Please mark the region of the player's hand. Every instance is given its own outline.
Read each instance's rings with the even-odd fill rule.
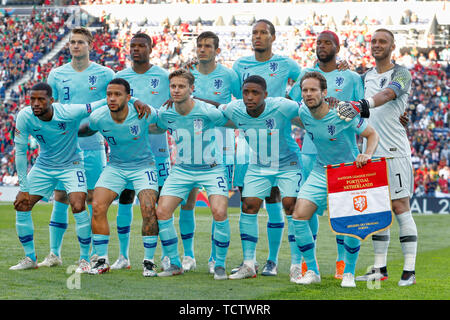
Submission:
[[[343,120],[350,121],[354,118],[359,114],[364,118],[368,118],[370,116],[368,100],[362,99],[358,101],[343,101],[339,102],[336,108],[338,116]]]
[[[151,113],[151,110],[149,106],[139,100],[137,100],[136,102],[135,100],[134,106],[136,110],[138,113],[138,119],[142,119],[145,115],[146,120]]]
[[[334,108],[333,109],[337,107],[338,103],[341,101],[336,98],[332,97],[329,97],[325,98],[325,101],[329,104],[330,108]]]
[[[162,106],[167,106],[168,110],[170,108],[172,108],[173,104],[173,100],[170,98],[165,102],[164,102]]]
[[[23,211],[25,207],[26,208],[29,208],[31,202],[30,200],[30,196],[28,192],[25,192],[19,191],[14,202],[14,206],[16,209],[21,208],[23,209],[17,211]]]
[[[371,158],[369,155],[365,154],[359,154],[356,159],[356,164],[357,168],[361,168],[365,165],[367,164],[368,160],[372,159]]]
[[[406,128],[404,129],[407,129],[409,122],[409,118],[407,112],[405,111],[403,115],[400,115],[399,120],[401,124]]]
[[[337,62],[337,70],[340,71],[344,71],[349,69],[349,65],[347,61],[345,60],[340,60],[338,61]]]
[[[194,70],[195,66],[199,63],[198,62],[197,58],[193,58],[195,59],[190,60],[184,64],[183,68],[189,70]]]

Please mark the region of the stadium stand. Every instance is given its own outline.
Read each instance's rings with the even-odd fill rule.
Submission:
[[[251,54],[250,25],[258,18],[263,17],[259,9],[253,14],[248,14],[248,9],[234,10],[231,16],[216,8],[213,14],[203,14],[196,4],[203,3],[220,8],[229,3],[235,3],[234,8],[238,8],[244,1],[192,1],[190,6],[184,1],[178,1],[197,12],[181,17],[176,14],[166,15],[171,5],[162,1],[90,0],[79,1],[80,9],[59,16],[45,6],[56,2],[47,3],[24,16],[8,14],[1,16],[0,35],[2,41],[0,45],[0,97],[3,106],[0,111],[0,155],[2,170],[1,184],[14,182],[14,156],[13,148],[14,118],[18,110],[29,103],[28,91],[36,81],[45,81],[51,69],[70,60],[68,49],[64,47],[50,60],[41,64],[39,59],[54,47],[68,31],[66,20],[73,19],[88,27],[96,34],[91,59],[118,71],[129,65],[128,56],[128,45],[132,34],[142,30],[152,36],[153,43],[152,62],[170,70],[178,69],[194,58],[195,38],[201,31],[212,30],[219,35],[222,51],[218,61],[230,67],[238,57]],[[273,19],[277,29],[277,39],[274,45],[274,52],[291,56],[302,67],[309,67],[315,62],[314,37],[326,28],[337,32],[342,43],[339,57],[349,63],[350,68],[362,73],[374,65],[370,52],[370,35],[377,27],[386,26],[396,34],[397,50],[394,56],[395,62],[407,66],[413,77],[412,92],[410,96],[408,134],[410,140],[415,176],[416,195],[448,194],[450,174],[449,121],[450,23],[441,17],[445,15],[445,3],[433,2],[434,7],[428,5],[429,10],[422,10],[423,1],[416,1],[396,15],[385,16],[386,1],[370,3],[373,15],[369,18],[362,14],[358,2],[345,11],[338,11],[330,4],[321,7],[329,10],[319,10],[312,4],[294,15],[280,15]],[[30,141],[28,156],[31,165],[39,153],[36,141]],[[140,4],[152,5],[161,14],[142,16]],[[13,86],[27,71],[32,73],[31,80],[19,85]],[[126,10],[135,10],[136,15],[117,11],[117,4],[129,4]],[[304,133],[296,128],[294,135],[297,142],[301,145]],[[286,4],[288,11],[294,3]],[[65,1],[70,5],[79,3]],[[163,3],[159,8],[155,3]],[[128,14],[130,18],[123,18]]]

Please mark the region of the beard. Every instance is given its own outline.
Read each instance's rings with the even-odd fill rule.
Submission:
[[[311,106],[307,105],[307,106],[310,111],[314,111],[315,110],[321,106],[324,100],[322,97],[317,104]]]
[[[335,57],[335,52],[333,52],[329,54],[324,57],[321,58],[319,55],[318,53],[317,56],[317,57],[320,62],[327,63],[334,59]]]

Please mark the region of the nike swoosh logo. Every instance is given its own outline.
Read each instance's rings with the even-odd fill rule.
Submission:
[[[246,124],[243,123],[238,123],[238,126],[242,126]]]
[[[110,130],[101,130],[104,132],[110,132]]]
[[[62,80],[63,83],[70,81],[70,79],[65,79],[67,80]]]
[[[402,190],[396,191],[398,190],[395,190],[395,194],[397,194],[401,192],[402,192]]]
[[[244,70],[246,70],[250,68],[250,66],[246,66],[248,67],[243,67]]]
[[[168,119],[168,123],[174,123],[176,121],[169,121]]]
[[[33,131],[40,131],[40,129],[33,129]]]

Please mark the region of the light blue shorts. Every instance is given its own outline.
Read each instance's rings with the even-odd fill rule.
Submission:
[[[96,187],[101,187],[106,188],[120,195],[127,186],[131,186],[131,190],[135,190],[137,196],[141,190],[150,189],[158,192],[158,184],[157,175],[154,165],[146,168],[130,169],[122,169],[108,165],[107,164],[101,175],[97,182]]]
[[[298,193],[297,198],[306,199],[312,202],[317,205],[318,209],[315,211],[319,215],[323,215],[324,210],[327,208],[327,188],[326,173],[320,173],[315,170],[313,170],[306,181],[301,187]]]
[[[226,164],[228,165],[224,165],[225,175],[227,183],[228,189],[228,190],[232,190],[233,188],[233,176],[235,168],[235,165],[233,164]]]
[[[84,166],[87,182],[87,190],[93,190],[103,170],[106,165],[106,154],[104,150],[83,150]],[[58,184],[54,190],[64,190],[64,189],[61,183]]]
[[[155,169],[157,174],[158,180],[158,186],[161,187],[163,186],[165,181],[169,175],[170,169],[170,158],[168,157],[155,157]],[[125,188],[126,189],[130,190],[134,190],[133,185],[130,181]]]
[[[164,185],[159,196],[174,196],[182,199],[182,204],[185,204],[191,190],[196,187],[199,188],[203,187],[205,189],[208,196],[213,195],[222,195],[228,197],[228,189],[224,166],[219,165],[209,170],[198,170],[194,171],[183,168],[176,165],[171,168],[171,172]]]
[[[29,171],[27,178],[29,186],[29,194],[42,196],[47,201],[52,196],[56,186],[58,184],[62,185],[62,190],[65,190],[69,194],[73,192],[82,192],[86,193],[87,191],[86,177],[84,169],[82,165],[78,167],[74,167],[66,169],[45,169],[35,166]]]
[[[233,185],[237,187],[243,187],[244,183],[244,178],[248,168],[248,164],[235,164],[234,172]]]
[[[266,169],[250,164],[245,175],[242,197],[256,197],[263,200],[267,197],[270,196],[272,187],[276,186],[280,189],[281,197],[292,197],[296,198],[299,190],[302,179],[302,174],[300,169],[279,171],[278,169],[274,169],[268,168]]]
[[[315,162],[316,162],[317,154],[302,154],[304,153],[301,154],[302,164],[303,179],[302,184],[304,184],[305,183],[308,177],[313,169]]]

